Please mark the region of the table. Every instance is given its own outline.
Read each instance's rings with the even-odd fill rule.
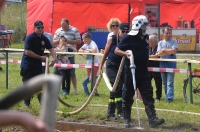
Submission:
[[[10,43],[11,45],[10,39],[8,39],[8,36],[9,34],[11,37],[14,32],[14,30],[6,30],[4,31],[0,31],[0,39],[4,40],[3,41],[3,46],[0,46],[0,48],[4,48],[9,47]],[[6,40],[7,38],[9,43],[8,46],[5,46],[5,38]],[[6,35],[6,38],[5,37]]]

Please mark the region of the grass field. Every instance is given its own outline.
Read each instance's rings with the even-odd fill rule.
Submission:
[[[151,129],[148,127],[148,123],[146,115],[143,109],[140,110],[141,118],[141,125],[145,130],[156,131],[183,131],[187,132],[200,131],[200,104],[188,104],[184,102],[183,95],[183,80],[188,76],[185,74],[176,73],[175,78],[175,95],[174,102],[169,104],[165,102],[164,96],[164,89],[163,94],[161,101],[158,103],[154,103],[157,109],[157,113],[159,117],[163,117],[166,121],[166,123],[157,129]],[[119,121],[111,122],[106,120],[107,107],[109,95],[109,91],[105,84],[103,80],[102,80],[99,86],[98,91],[100,93],[100,97],[94,97],[88,107],[78,114],[69,116],[65,116],[61,114],[56,114],[57,120],[76,122],[83,122],[91,124],[95,124],[115,126],[123,127],[123,123]],[[23,48],[23,44],[13,44],[13,43],[20,42],[26,32],[26,3],[22,3],[22,23],[21,25],[20,10],[20,5],[11,4],[7,6],[1,14],[1,24],[6,25],[6,28],[16,30],[12,37],[12,43],[11,48]],[[71,94],[66,96],[60,95],[69,103],[78,107],[73,108],[69,108],[64,106],[59,102],[57,110],[62,111],[66,113],[74,110],[81,106],[88,98],[84,93],[81,85],[83,80],[86,75],[85,69],[76,69],[78,89],[79,94],[74,96],[73,92],[73,88],[71,84]],[[5,82],[5,65],[0,65],[4,69],[0,73],[0,98],[11,92],[15,89],[22,84],[21,78],[19,74],[20,70],[19,64],[15,64],[9,63],[9,80],[8,89],[6,89]],[[31,109],[24,108],[23,102],[20,102],[11,109],[22,111],[27,111],[31,113],[36,116],[38,116],[40,110],[38,101],[36,95],[31,102]],[[132,117],[134,126],[138,125],[136,110],[137,109],[133,108],[132,113]],[[80,56],[76,56],[76,64],[84,64],[85,60]],[[16,59],[21,60],[21,54],[10,54],[9,57],[11,59]],[[178,68],[184,69],[188,68],[186,63],[177,63]],[[178,56],[179,59],[186,58],[192,58],[192,56]],[[139,100],[139,107],[144,108],[143,103]],[[199,114],[188,114],[183,112],[193,112]],[[198,67],[200,65],[194,64],[193,68]],[[54,68],[51,68],[51,74]],[[174,111],[183,111],[181,112],[175,112]],[[134,102],[133,107],[136,106]],[[22,29],[20,28],[22,24]],[[173,111],[168,111],[170,110],[175,110]]]
[[[155,104],[157,109],[157,113],[159,117],[163,117],[167,122],[162,126],[157,129],[152,129],[148,128],[148,123],[146,115],[143,109],[140,110],[141,120],[141,126],[145,128],[146,130],[155,131],[200,131],[200,104],[188,104],[184,102],[182,88],[183,90],[183,80],[188,76],[185,74],[176,73],[175,78],[175,97],[173,103],[166,103],[165,100],[164,89],[163,91],[162,98],[160,102]],[[109,95],[109,91],[102,78],[102,80],[99,86],[98,91],[101,95],[98,97],[94,97],[89,105],[83,111],[78,114],[65,117],[61,114],[57,114],[57,120],[69,121],[82,122],[94,123],[107,125],[112,124],[119,125],[124,123],[118,122],[110,122],[106,120],[107,106]],[[81,84],[83,80],[86,75],[86,69],[76,69],[76,73],[78,82],[77,81],[78,87],[78,95],[73,94],[73,87],[71,84],[71,91],[70,95],[64,96],[60,94],[61,97],[65,99],[68,103],[78,107],[73,108],[69,108],[59,103],[57,110],[62,111],[65,113],[75,110],[80,106],[86,101],[88,97],[84,94],[83,89]],[[22,85],[21,78],[19,74],[20,70],[20,64],[15,64],[9,63],[9,80],[8,89],[6,89],[5,84],[5,64],[0,66],[4,69],[0,73],[0,97],[2,97],[16,89],[18,86]],[[23,111],[27,111],[37,116],[39,115],[39,104],[36,95],[31,102],[31,107],[32,108],[28,109],[23,106],[23,101],[14,106],[12,109]],[[133,108],[132,114],[133,123],[136,127],[138,122],[137,119],[136,109]],[[22,54],[9,54],[9,59],[16,59],[21,60]],[[80,56],[76,56],[76,64],[85,64],[86,61]],[[188,68],[186,63],[177,63],[178,68],[184,69]],[[191,112],[198,113],[198,115],[185,113],[168,111],[168,110],[172,110],[186,112]],[[143,103],[139,100],[139,107],[144,108]],[[13,48],[20,47],[20,44],[13,44]],[[193,67],[198,67],[198,65],[194,63]],[[187,58],[183,56],[179,56],[179,58]],[[50,68],[51,73],[53,72],[53,68]],[[136,106],[134,102],[133,107]]]

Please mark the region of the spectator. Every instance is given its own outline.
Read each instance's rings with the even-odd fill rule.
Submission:
[[[149,23],[150,26],[153,27],[157,27],[158,26],[157,21],[156,15],[155,17],[151,11],[147,11],[147,16]]]
[[[79,31],[78,32],[77,28],[73,27],[74,26],[69,25],[69,20],[65,18],[62,18],[61,21],[61,27],[57,29],[54,35],[53,42],[56,46],[57,46],[59,42],[59,38],[62,36],[64,36],[67,40],[67,44],[69,44],[75,48],[77,47],[75,46],[81,44],[81,39]],[[77,94],[77,81],[76,77],[75,70],[73,67],[70,72],[71,76],[72,83],[74,88],[74,93]],[[75,57],[74,54],[71,58],[70,56],[69,58],[71,64],[75,64]],[[66,48],[67,52],[72,52],[73,50],[69,48]],[[54,73],[59,74],[57,69],[56,67]]]
[[[111,18],[109,22],[107,24],[107,28],[110,33],[109,33],[107,37],[107,42],[109,38],[113,35],[115,35],[119,33],[119,26],[121,22],[118,18]]]
[[[79,52],[88,53],[99,53],[99,51],[97,45],[92,39],[92,35],[89,33],[87,32],[83,34],[82,37],[84,44],[79,50]],[[89,97],[90,93],[88,89],[87,85],[92,78],[91,72],[91,68],[87,68],[87,76],[84,80],[82,84],[84,89],[84,91]],[[94,71],[93,78],[97,78],[96,77],[98,70],[99,59],[98,56],[95,55],[94,58]],[[87,65],[92,65],[92,55],[87,55]],[[100,95],[96,92],[95,96],[99,96]],[[95,82],[96,81],[92,82],[95,83]],[[94,86],[94,84],[91,85]]]
[[[58,68],[60,74],[63,78],[62,83],[62,93],[65,95],[70,93],[70,69],[62,68]],[[59,45],[57,46],[56,51],[60,51],[60,52],[64,51],[64,52],[66,51],[66,47],[70,48],[74,51],[76,52],[76,48],[75,48],[65,42],[68,40],[64,37],[60,37]],[[70,64],[70,62],[67,56],[67,55],[60,54],[58,55],[57,56],[58,64]]]
[[[159,41],[157,51],[158,53],[156,55],[160,56],[161,59],[176,59],[176,53],[178,50],[178,45],[176,40],[172,39],[172,29],[168,27],[167,27],[163,30],[163,34],[164,38],[162,41]],[[174,98],[174,78],[175,74],[173,73],[166,72],[162,72],[161,75],[165,90],[165,94],[166,96],[165,98],[168,103],[172,102]],[[160,63],[160,68],[176,68],[176,62],[162,61]]]
[[[162,81],[160,72],[150,72],[150,79],[152,83],[152,79],[154,79],[156,88],[156,97],[155,101],[158,102],[160,101],[162,94]],[[160,58],[156,55],[157,51],[158,39],[157,35],[150,35],[149,38],[149,58]],[[159,62],[157,61],[149,61],[149,67],[159,67]]]
[[[119,34],[111,36],[106,44],[106,45],[103,58],[102,59],[100,64],[100,68],[101,75],[103,72],[103,66],[107,57],[108,57],[107,61],[106,62],[106,72],[110,81],[110,82],[113,87],[119,68],[119,67],[122,57],[115,54],[114,52],[117,45],[125,34],[129,32],[129,24],[127,23],[121,23],[120,26]],[[116,119],[115,112],[115,107],[117,110],[117,117],[118,119],[122,119],[123,115],[122,108],[122,88],[123,84],[122,79],[122,75],[117,86],[115,92],[110,92],[109,102],[108,106],[107,119],[111,120],[115,120]]]
[[[145,108],[146,113],[148,117],[150,127],[155,127],[160,125],[164,123],[164,119],[159,119],[156,115],[153,96],[153,91],[151,85],[148,69],[149,51],[148,47],[149,47],[147,42],[148,40],[148,36],[146,33],[147,28],[148,24],[148,21],[146,17],[142,15],[140,15],[135,17],[132,21],[132,28],[130,32],[120,41],[119,45],[115,48],[115,53],[122,56],[127,56],[129,59],[130,55],[129,52],[125,52],[128,50],[131,50],[133,54],[134,58],[134,62],[136,66],[135,72],[136,84],[136,88],[138,88],[141,94]],[[124,67],[125,73],[123,90],[122,97],[122,106],[124,113],[125,128],[126,127],[130,127],[131,125],[131,110],[133,102],[133,97],[135,93],[134,89],[133,84],[132,76],[130,66],[130,62],[128,61],[125,65]]]
[[[53,47],[51,46],[50,42],[47,37],[43,35],[43,28],[44,30],[43,22],[39,20],[38,20],[34,22],[34,32],[28,35],[25,40],[25,50],[22,57],[21,68],[20,74],[22,77],[22,79],[23,83],[24,83],[33,77],[43,73],[42,65],[42,61],[44,61],[46,60],[46,56],[44,56],[44,50],[47,49],[49,50],[53,58],[53,60],[50,65],[51,66],[53,66],[56,61],[56,54]],[[29,98],[25,99],[24,102],[25,107],[29,107],[31,98],[30,96]],[[41,94],[38,94],[38,99],[40,103]]]

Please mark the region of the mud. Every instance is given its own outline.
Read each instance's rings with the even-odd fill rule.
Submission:
[[[145,130],[141,130],[137,128],[132,127],[132,128],[115,127],[112,127],[104,125],[88,124],[83,123],[69,122],[63,122],[59,121],[61,122],[57,122],[57,132],[148,132]]]

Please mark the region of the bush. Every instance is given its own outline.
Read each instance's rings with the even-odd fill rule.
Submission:
[[[10,30],[14,30],[15,32],[12,36],[11,43],[19,43],[23,40],[25,35],[26,35],[26,23],[27,11],[27,7],[26,2],[22,2],[24,3],[10,3],[5,6],[1,13],[1,15],[0,24],[5,25],[6,29]]]

